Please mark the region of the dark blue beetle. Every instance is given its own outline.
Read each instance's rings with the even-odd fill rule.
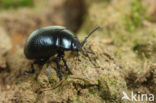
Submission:
[[[26,73],[34,73],[35,70],[34,69],[33,64],[42,64],[46,62],[50,57],[56,55],[54,54],[58,54],[56,58],[56,62],[58,70],[58,75],[60,79],[62,79],[62,75],[59,63],[60,59],[62,59],[67,70],[71,73],[69,68],[67,64],[65,59],[64,58],[64,51],[70,51],[68,50],[74,51],[78,51],[76,52],[82,51],[82,48],[85,43],[90,35],[99,28],[101,27],[99,26],[90,32],[88,36],[83,40],[85,41],[80,42],[74,33],[73,33],[69,30],[62,26],[46,26],[48,27],[44,27],[37,29],[31,33],[26,42],[24,50],[24,55],[25,53],[26,58],[31,59],[35,59],[35,60],[31,65],[32,70],[30,71],[26,71]]]

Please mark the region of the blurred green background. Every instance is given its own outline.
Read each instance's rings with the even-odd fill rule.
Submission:
[[[33,5],[33,0],[0,0],[0,9],[6,9],[13,8],[26,7],[32,7]]]

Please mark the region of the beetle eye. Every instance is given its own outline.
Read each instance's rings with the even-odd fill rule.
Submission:
[[[72,43],[72,49],[74,50],[78,50],[78,48],[76,44],[77,43]]]
[[[77,48],[76,47],[75,43],[72,43],[72,44],[73,49]]]

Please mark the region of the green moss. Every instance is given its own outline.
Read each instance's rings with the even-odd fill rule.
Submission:
[[[92,94],[94,94],[98,92],[98,87],[90,87],[89,89],[89,93]]]
[[[33,0],[0,0],[0,7],[1,9],[5,8],[3,9],[13,8],[26,7],[32,7],[33,5]]]
[[[2,24],[2,20],[0,20],[0,26]]]
[[[87,63],[86,65],[85,63],[83,66],[84,69],[87,69],[88,67]]]
[[[105,100],[110,100],[111,95],[109,89],[109,87],[106,81],[102,79],[102,80],[99,81],[100,89],[99,87],[100,91],[100,97]]]
[[[96,3],[99,2],[102,3],[100,2],[105,3],[109,3],[113,0],[92,0],[95,4],[96,1]]]
[[[139,58],[144,59],[145,58],[146,59],[155,58],[156,57],[155,52],[156,52],[156,48],[155,44],[156,44],[155,42],[150,43],[148,42],[140,42],[136,44],[135,44],[133,48],[134,52],[136,52],[136,54],[137,54]]]
[[[122,52],[120,51],[118,51],[114,53],[115,57],[116,60],[120,60],[122,57]]]
[[[126,24],[127,30],[132,31],[133,31],[137,28],[142,26],[142,23],[145,18],[145,15],[146,9],[143,7],[142,2],[141,0],[132,0],[131,5],[131,9],[130,14],[125,17]]]
[[[67,73],[65,74],[64,75],[66,81],[70,75],[70,73]]]
[[[48,79],[50,84],[52,85],[50,86],[55,86],[57,82],[55,79],[51,79],[50,76]]]
[[[120,89],[123,85],[123,87],[125,86],[123,82],[122,84],[121,78],[116,79],[115,77],[106,75],[104,76],[102,76],[99,80],[99,96],[108,103],[117,102],[121,102],[121,97],[122,91],[120,91]]]

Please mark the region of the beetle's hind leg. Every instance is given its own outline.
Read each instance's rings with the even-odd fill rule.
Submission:
[[[37,60],[32,63],[31,64],[31,70],[29,71],[24,71],[25,74],[33,74],[35,72],[34,65],[35,64],[37,64]]]
[[[62,74],[59,62],[61,57],[58,55],[56,58],[57,70],[58,68],[57,73],[58,71],[58,75],[60,79],[61,81],[62,79]]]
[[[43,64],[50,58],[47,58],[43,59],[35,60],[35,61],[31,63],[31,70],[29,71],[25,71],[25,74],[33,74],[35,72],[34,65],[35,64]]]

